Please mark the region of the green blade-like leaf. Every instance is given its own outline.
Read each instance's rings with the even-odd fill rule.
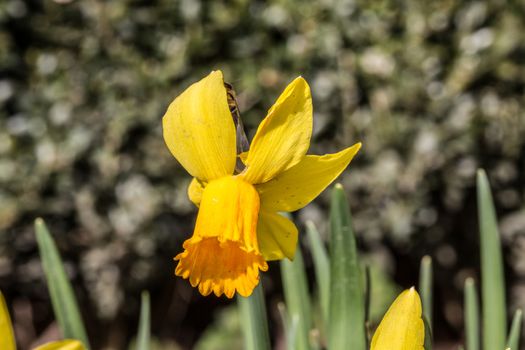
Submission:
[[[424,256],[421,261],[420,267],[419,288],[422,303],[423,319],[425,323],[425,350],[432,350],[432,318],[433,298],[432,291],[433,285],[433,281],[432,260],[430,256]]]
[[[318,231],[313,222],[307,220],[306,227],[307,236],[309,241],[313,259],[319,296],[323,319],[324,328],[328,329],[329,302],[330,284],[330,270],[328,254]]]
[[[245,340],[245,345],[244,349],[249,350],[271,350],[271,345],[269,335],[264,295],[261,281],[254,290],[251,296],[247,297],[238,296],[237,297],[244,334]]]
[[[137,350],[150,350],[150,299],[148,291],[143,291],[141,295],[141,305],[139,325],[137,337]]]
[[[433,281],[432,260],[430,256],[424,256],[421,261],[420,268],[419,291],[421,296],[423,311],[423,315],[427,322],[429,327],[432,328],[432,319],[433,297],[432,293],[433,285]]]
[[[39,218],[35,220],[35,228],[38,245],[50,295],[53,309],[64,338],[76,339],[82,342],[89,349],[89,344],[85,329],[72,288],[65,270],[60,256],[53,239],[50,234],[43,220]]]
[[[466,350],[480,350],[480,333],[479,326],[480,328],[479,310],[478,297],[474,281],[471,277],[465,280],[464,291],[464,314],[466,346]]]
[[[342,186],[338,183],[332,192],[331,207],[330,268],[330,307],[328,341],[330,349],[353,349],[357,350],[366,349],[365,316],[365,309],[364,298],[355,238],[352,227],[352,220],[347,200]]]
[[[363,270],[364,274],[364,292],[365,314],[365,327],[366,343],[369,344],[371,340],[370,321],[371,297],[372,291],[371,274],[370,265],[365,265]]]
[[[290,322],[297,317],[297,328],[295,334],[295,343],[292,349],[303,350],[307,350],[311,349],[309,338],[309,334],[312,327],[312,320],[310,300],[308,293],[308,289],[304,265],[300,247],[298,247],[295,253],[294,262],[285,259],[280,262],[286,308]]]
[[[477,174],[478,220],[479,218],[480,234],[481,258],[482,305],[483,341],[484,349],[504,349],[507,327],[504,274],[502,256],[496,217],[491,193],[488,181],[485,172],[480,169]]]
[[[298,317],[290,318],[288,315],[284,302],[280,302],[277,307],[279,313],[283,324],[286,342],[286,349],[293,349],[295,345],[296,340],[296,336],[298,324]]]
[[[522,311],[521,309],[517,309],[514,314],[509,335],[507,339],[506,347],[511,349],[512,350],[519,350],[519,342],[521,333],[522,315]]]

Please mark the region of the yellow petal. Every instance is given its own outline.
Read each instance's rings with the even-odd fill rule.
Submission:
[[[276,175],[298,163],[305,155],[309,146],[312,129],[312,105],[310,89],[307,83],[302,77],[298,77],[288,86],[270,110],[267,116],[261,123],[252,142],[246,162],[247,168],[243,175],[246,181],[254,184],[263,183],[271,179]]]
[[[12,327],[11,319],[10,318],[5,300],[2,293],[0,291],[0,349],[4,350],[16,350],[16,346],[15,339]]]
[[[85,350],[85,348],[81,342],[77,340],[74,340],[68,339],[66,340],[58,341],[47,343],[36,348],[33,350]]]
[[[298,230],[294,223],[288,219],[276,213],[260,212],[259,215],[259,220],[257,228],[257,235],[261,252],[265,260],[269,261],[282,259],[286,257],[291,260],[293,259],[297,245],[298,237]]]
[[[421,315],[422,311],[421,302],[418,294],[413,287],[412,289],[403,291],[392,304],[378,327],[373,337],[371,345],[371,350],[424,350],[424,324]]]
[[[358,143],[348,148],[335,154],[328,154],[321,156],[315,156],[307,155],[297,165],[282,173],[270,181],[257,186],[261,200],[261,206],[267,211],[285,211],[289,212],[297,210],[305,206],[322,192],[330,183],[336,179],[339,175],[347,166],[361,147],[361,143]]]
[[[173,155],[191,175],[202,180],[210,180],[233,174],[236,160],[236,133],[233,119],[228,106],[226,90],[224,86],[222,72],[214,71],[202,80],[192,85],[172,102],[163,118],[163,133],[166,144]]]
[[[187,191],[189,199],[190,199],[198,208],[202,199],[202,194],[204,190],[206,184],[196,178],[193,178],[193,179],[189,185]]]

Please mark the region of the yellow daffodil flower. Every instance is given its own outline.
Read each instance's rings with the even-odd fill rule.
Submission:
[[[217,296],[224,294],[230,299],[237,292],[243,296],[249,296],[259,281],[259,272],[268,270],[267,261],[286,258],[293,259],[298,239],[298,230],[292,222],[277,213],[281,211],[291,212],[304,207],[324,190],[346,167],[360,148],[360,143],[334,154],[319,156],[306,155],[310,142],[313,120],[310,89],[306,81],[301,77],[296,78],[279,97],[259,126],[248,152],[238,154],[236,127],[228,102],[227,92],[221,71],[215,71],[188,88],[172,102],[163,118],[163,133],[166,144],[173,155],[194,178],[188,189],[189,198],[199,209],[193,236],[183,243],[184,251],[174,258],[178,263],[175,274],[189,280],[205,296],[213,292]],[[236,164],[242,160],[243,169],[236,171]]]
[[[85,348],[81,342],[77,340],[67,339],[66,340],[56,341],[44,344],[44,345],[39,346],[33,350],[85,350]]]
[[[371,350],[423,350],[424,340],[425,334],[423,321],[421,316],[422,312],[421,302],[418,293],[412,288],[401,293],[392,304],[385,315],[377,329],[372,339]]]
[[[16,346],[14,334],[11,321],[3,295],[0,290],[0,350],[16,350]],[[51,342],[35,348],[34,350],[85,350],[85,348],[80,341],[69,339]]]
[[[14,334],[10,317],[5,300],[2,293],[0,291],[0,349],[9,350],[16,350],[16,346]]]

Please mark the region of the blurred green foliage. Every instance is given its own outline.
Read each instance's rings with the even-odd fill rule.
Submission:
[[[135,330],[141,289],[152,291],[153,328],[160,338],[175,338],[184,346],[191,347],[213,317],[211,310],[221,302],[200,299],[173,276],[173,257],[181,248],[181,241],[191,233],[194,209],[185,196],[189,177],[168,152],[162,139],[160,119],[170,101],[182,90],[214,69],[222,69],[237,91],[239,105],[249,135],[288,81],[302,74],[312,86],[315,115],[314,142],[309,153],[326,153],[362,140],[364,148],[340,180],[348,190],[358,242],[365,255],[402,284],[412,284],[421,256],[428,254],[435,258],[436,298],[445,305],[433,318],[447,324],[435,337],[461,338],[462,313],[459,302],[464,278],[474,274],[477,263],[474,177],[478,166],[486,169],[493,189],[510,281],[511,307],[525,306],[525,209],[522,205],[525,197],[525,94],[525,9],[523,2],[494,0],[421,2],[413,0],[222,1],[172,0],[147,1],[7,0],[0,2],[0,284],[9,300],[16,300],[15,321],[29,331],[20,338],[24,349],[53,320],[31,224],[37,215],[45,218],[56,238],[83,309],[88,316],[88,333],[100,334],[97,342],[119,347]],[[326,233],[326,194],[296,216],[299,222],[311,220]],[[280,285],[267,285],[267,291],[274,296]],[[311,268],[309,256],[304,262]]]

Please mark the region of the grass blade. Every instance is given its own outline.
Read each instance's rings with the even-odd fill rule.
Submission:
[[[464,291],[464,312],[466,343],[466,350],[480,350],[480,332],[479,328],[480,326],[478,297],[474,281],[471,277],[465,280]]]
[[[297,327],[295,333],[295,345],[290,349],[307,350],[311,349],[309,338],[309,334],[312,327],[312,320],[310,300],[308,292],[308,288],[303,259],[300,247],[298,247],[293,262],[285,259],[280,262],[286,308],[290,322],[297,318]]]
[[[138,333],[137,338],[137,350],[149,350],[150,346],[150,297],[148,291],[143,291],[141,295],[141,305],[139,325]]]
[[[293,349],[295,345],[296,334],[297,330],[298,322],[298,317],[290,318],[288,315],[284,302],[280,302],[277,306],[283,325],[285,335],[286,343],[286,349]]]
[[[271,349],[264,296],[262,284],[261,281],[253,292],[251,296],[246,298],[238,295],[238,302],[245,340],[245,345],[244,349],[249,350],[269,350]]]
[[[425,321],[425,330],[428,335],[432,334],[432,319],[433,297],[432,291],[433,285],[433,281],[432,260],[430,256],[424,256],[421,261],[420,268],[419,289],[421,297],[422,302],[423,314],[423,318]],[[431,337],[427,336],[425,338],[425,350],[431,350]]]
[[[422,301],[423,310],[423,314],[427,321],[430,327],[432,326],[432,319],[433,297],[432,293],[433,285],[433,281],[432,260],[430,256],[424,256],[421,261],[420,270],[419,289]]]
[[[364,298],[356,245],[356,240],[353,232],[351,216],[347,200],[342,186],[338,183],[332,192],[331,207],[330,268],[330,307],[328,341],[330,349],[366,349],[366,336],[364,324],[365,320],[365,309]]]
[[[517,309],[514,315],[513,320],[511,325],[511,329],[507,340],[506,347],[511,349],[512,350],[519,350],[519,342],[521,333],[522,315],[522,311],[521,309]]]
[[[309,241],[313,259],[319,296],[323,319],[324,328],[328,329],[329,302],[330,284],[330,270],[328,254],[318,231],[313,222],[309,221],[306,224],[306,228],[307,236]]]
[[[372,290],[371,277],[370,266],[365,264],[364,271],[364,291],[365,313],[365,334],[366,342],[368,345],[371,339],[370,336],[370,315],[371,303],[372,297],[371,299]]]
[[[504,348],[507,328],[506,311],[504,275],[501,249],[495,211],[491,193],[488,181],[485,172],[480,169],[477,174],[477,184],[478,214],[480,230],[481,262],[481,281],[483,320],[483,341],[484,349],[500,349]]]
[[[35,231],[44,270],[55,316],[56,317],[64,338],[76,339],[82,342],[89,349],[89,344],[84,325],[81,318],[76,299],[74,295],[73,290],[66,273],[60,256],[53,239],[50,234],[43,220],[39,218],[35,220]]]

